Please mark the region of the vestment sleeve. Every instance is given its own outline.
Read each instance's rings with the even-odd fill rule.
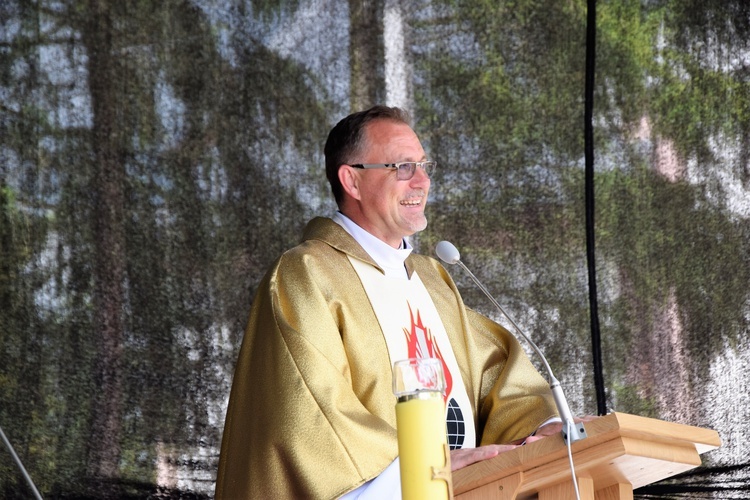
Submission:
[[[334,269],[344,263],[315,258],[314,256],[285,254],[262,282],[255,298],[236,369],[225,426],[216,490],[216,498],[333,498],[350,490],[379,474],[398,455],[394,424],[367,405],[367,399],[355,393],[357,374],[353,372],[343,337],[350,335],[347,317],[352,315],[347,309],[355,306],[331,299],[347,287],[347,269]],[[386,403],[389,415],[396,400],[391,396]],[[377,390],[390,392],[390,375],[383,382],[388,386]],[[386,355],[385,370],[390,369]]]
[[[473,311],[467,310],[473,334],[479,344],[496,345],[495,349],[491,348],[485,361],[482,376],[481,396],[478,411],[478,419],[481,430],[480,444],[507,443],[529,436],[541,425],[550,418],[557,416],[557,412],[548,383],[536,369],[529,359],[516,338],[500,325]]]

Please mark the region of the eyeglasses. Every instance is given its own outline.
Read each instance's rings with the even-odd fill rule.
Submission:
[[[421,161],[419,162],[404,162],[390,163],[368,164],[352,164],[351,167],[364,169],[387,168],[396,170],[398,180],[408,180],[412,179],[416,171],[417,167],[422,167],[429,178],[436,168],[436,161]]]

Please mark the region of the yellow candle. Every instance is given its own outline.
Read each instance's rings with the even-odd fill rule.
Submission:
[[[396,405],[397,431],[399,453],[402,496],[404,500],[417,500],[426,499],[433,500],[448,499],[451,495],[449,483],[450,479],[449,458],[447,454],[447,444],[444,400],[441,393],[434,391],[422,391],[409,395],[400,397]],[[446,481],[446,466],[448,477]],[[442,478],[435,477],[442,474]]]

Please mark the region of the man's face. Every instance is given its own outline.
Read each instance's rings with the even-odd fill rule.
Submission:
[[[403,237],[424,229],[427,224],[424,211],[430,186],[430,179],[422,168],[418,167],[410,180],[398,180],[396,171],[392,169],[369,169],[355,171],[360,178],[359,189],[359,200],[360,220],[355,221],[366,230],[391,246],[398,247]],[[368,124],[364,130],[366,141],[363,154],[357,159],[357,163],[393,163],[407,161],[426,161],[425,153],[417,136],[408,125],[388,120],[378,120]]]

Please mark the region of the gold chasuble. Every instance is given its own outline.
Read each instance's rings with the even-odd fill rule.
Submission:
[[[315,218],[307,225],[302,244],[284,253],[259,283],[235,371],[223,435],[216,489],[216,499],[335,498],[378,476],[397,457],[395,398],[391,390],[392,368],[387,344],[376,314],[350,258],[380,271],[374,261],[344,229],[328,218]],[[473,422],[478,444],[505,443],[528,436],[557,412],[546,381],[534,368],[515,339],[499,325],[465,307],[451,277],[435,259],[411,253],[405,263],[410,278],[416,272],[428,292],[447,335],[472,412]]]

